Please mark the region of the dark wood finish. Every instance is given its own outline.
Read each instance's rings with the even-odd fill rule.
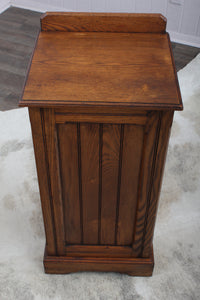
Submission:
[[[45,251],[44,260],[44,264],[45,272],[51,274],[65,274],[73,272],[89,271],[108,272],[114,272],[125,273],[132,276],[151,276],[153,271],[154,263],[153,251],[152,250],[149,258],[126,258],[120,257],[116,258],[114,257],[110,258],[100,257],[87,257],[59,256],[48,256]]]
[[[97,113],[86,114],[74,112],[75,113],[66,113],[62,112],[64,113],[59,113],[55,115],[56,123],[75,122],[75,121],[86,122],[99,123],[103,122],[107,124],[111,123],[111,124],[115,123],[120,124],[136,124],[145,125],[147,118],[145,114],[138,114],[140,115],[134,114],[119,114],[115,115],[110,113],[102,113],[102,114],[95,112]],[[111,109],[107,110],[110,111],[110,110]]]
[[[170,51],[168,34],[122,33],[90,32],[41,32],[37,45],[22,101],[20,103],[21,106],[42,106],[48,107],[72,105],[87,106],[128,106],[133,109],[137,108],[154,109],[182,109],[182,103]],[[41,93],[36,93],[39,88]]]
[[[29,108],[29,114],[31,125],[32,131],[32,135],[34,147],[37,171],[38,179],[40,184],[39,184],[42,208],[44,223],[46,238],[46,250],[49,255],[53,255],[57,254],[56,244],[55,225],[53,209],[52,200],[52,196],[50,187],[49,168],[48,162],[46,154],[47,150],[47,146],[45,137],[44,126],[44,121],[43,114],[39,108]]]
[[[67,12],[48,12],[42,16],[41,21],[41,31],[56,31],[79,32],[114,32],[119,33],[123,32],[140,33],[164,33],[166,28],[166,18],[160,14],[146,14],[124,13],[125,14],[117,13],[81,13],[73,12],[75,13]]]
[[[174,109],[182,109],[182,103],[168,35],[164,33],[147,34],[143,33],[81,32],[41,32],[33,58],[21,105],[29,105],[36,157],[38,168],[38,174],[47,240],[44,264],[46,273],[66,273],[78,271],[111,271],[122,272],[132,275],[151,275],[153,270],[153,262],[152,241],[159,195]],[[84,15],[91,22],[93,15],[81,14],[79,18],[72,13],[72,19],[76,16],[74,25],[79,20],[83,30]],[[58,14],[57,21],[65,27],[67,15]],[[98,14],[102,23],[104,19],[111,21],[114,15]],[[130,20],[130,14],[115,15],[120,20],[124,18]],[[47,19],[48,27],[55,17],[52,13]],[[135,16],[135,25],[142,16]],[[151,23],[152,14],[148,18]]]
[[[118,203],[117,204],[119,189],[119,184],[118,180],[120,169],[120,160],[121,154],[120,145],[122,142],[123,136],[122,138],[121,126],[119,125],[103,124],[102,135],[102,182],[101,205],[101,230],[100,243],[103,245],[115,245],[115,232],[117,219],[117,215]]]
[[[10,7],[0,15],[1,32],[0,33],[0,106],[0,111],[17,108],[20,96],[22,95],[23,84],[28,65],[35,43],[35,39],[39,29],[40,13],[15,7]],[[172,42],[172,48],[175,61],[176,69],[178,71],[184,67],[188,63],[200,52],[200,48],[190,46]]]
[[[133,247],[134,251],[141,257],[143,246],[143,234],[146,222],[145,217],[146,217],[146,213],[149,194],[151,190],[152,184],[152,171],[154,167],[154,156],[156,144],[156,136],[158,128],[158,119],[159,113],[152,113],[149,117],[145,127],[144,138],[143,137],[142,157],[139,176],[138,195],[137,206],[136,221],[134,230]]]
[[[124,126],[123,151],[122,157],[121,178],[120,198],[121,200],[119,203],[119,211],[117,231],[117,245],[131,245],[133,240],[135,219],[137,204],[137,193],[136,193],[139,182],[139,174],[141,162],[141,158],[143,143],[144,130],[143,126],[131,126],[130,124]]]
[[[60,170],[60,163],[58,151],[57,131],[55,126],[54,111],[50,109],[44,109],[42,112],[44,119],[44,132],[46,144],[46,155],[48,162],[48,167],[51,193],[52,195],[52,202],[54,214],[55,232],[56,234],[57,252],[58,255],[63,255],[65,252],[64,245],[63,240],[64,242],[64,226],[63,222],[64,218],[63,216],[62,193],[61,189]]]
[[[77,143],[78,145],[77,132],[77,125],[74,123],[68,123],[64,125],[62,124],[57,125],[59,145],[59,149],[60,161],[62,189],[63,204],[65,231],[65,239],[66,243],[73,244],[77,244],[81,243],[82,239],[82,227],[80,203],[79,192],[78,152]],[[68,183],[66,186],[66,182]]]
[[[163,112],[159,114],[158,128],[156,140],[154,159],[154,164],[152,172],[152,183],[151,181],[152,186],[150,191],[148,200],[147,205],[145,217],[145,227],[143,233],[143,240],[142,257],[149,257],[151,249],[154,228],[159,197],[162,180],[163,171],[169,139],[170,132],[173,119],[174,111],[169,111],[167,112]]]
[[[98,236],[99,214],[98,210],[99,206],[99,125],[90,123],[84,123],[80,125],[80,134],[81,138],[80,142],[81,154],[81,166],[80,170],[81,174],[82,190],[82,200],[83,206],[82,210],[83,216],[83,244],[89,245],[94,244],[92,245],[98,244]]]
[[[117,245],[118,246],[102,245],[97,245],[99,246],[93,245],[67,245],[66,248],[66,255],[70,256],[79,257],[128,257],[136,257],[131,247],[127,246],[126,247]]]

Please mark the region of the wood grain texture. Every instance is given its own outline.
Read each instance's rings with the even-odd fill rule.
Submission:
[[[108,258],[100,257],[76,257],[70,256],[72,257],[64,256],[50,256],[44,255],[44,264],[45,272],[51,274],[67,274],[67,273],[84,271],[113,272],[126,273],[132,276],[151,276],[153,271],[154,263],[153,252],[152,250],[150,258],[129,258],[123,257],[117,258],[113,257]]]
[[[84,123],[80,125],[81,149],[81,173],[82,183],[83,221],[83,244],[92,245],[98,244],[98,237],[99,215],[98,211],[99,207],[99,124],[90,124]]]
[[[131,245],[133,240],[134,227],[137,203],[137,190],[138,184],[141,159],[143,140],[144,130],[142,126],[125,125],[124,128],[123,155],[121,171],[121,187],[120,191],[119,212],[117,234],[117,245]]]
[[[62,274],[79,271],[110,271],[123,272],[132,275],[151,275],[153,268],[152,241],[157,207],[166,152],[173,115],[173,110],[183,108],[168,35],[164,33],[122,33],[111,32],[114,28],[113,17],[119,21],[114,24],[117,31],[121,20],[125,18],[123,30],[130,28],[131,18],[135,19],[135,31],[141,19],[141,15],[137,17],[129,14],[109,16],[102,14],[58,14],[57,22],[53,13],[44,18],[44,28],[52,30],[41,32],[34,54],[30,71],[21,105],[35,106],[40,108],[30,110],[36,157],[47,240],[51,242],[47,244],[44,262],[46,272]],[[97,32],[90,32],[92,24],[95,20]],[[146,21],[139,29],[150,26]],[[78,23],[81,28],[82,32],[78,32]]]
[[[27,70],[28,62],[34,47],[35,42],[33,38],[35,39],[40,26],[40,13],[15,7],[9,7],[7,10],[0,14],[0,21],[3,28],[0,35],[0,67],[2,71],[0,82],[1,80],[0,103],[0,110],[2,111],[17,108],[22,92],[22,87]],[[176,43],[172,43],[172,48],[177,72],[190,62],[200,52],[200,48],[190,46]]]
[[[124,13],[97,13],[57,12],[49,12],[41,16],[41,31],[57,31],[80,32],[132,32],[139,33],[137,32],[154,33],[164,33],[166,28],[166,21],[165,17],[160,14],[146,14]]]
[[[55,228],[54,215],[52,203],[52,198],[50,186],[49,170],[48,163],[46,155],[46,146],[43,120],[41,114],[41,110],[38,108],[29,108],[29,115],[31,124],[33,141],[34,146],[35,156],[39,185],[41,201],[43,215],[44,223],[46,238],[46,250],[49,255],[56,255],[57,252],[56,247],[56,239]]]
[[[38,40],[29,75],[24,92],[23,98],[19,105],[54,107],[73,105],[80,106],[107,106],[112,107],[121,106],[122,108],[127,106],[131,108],[133,113],[135,108],[150,109],[182,109],[182,104],[180,96],[179,88],[176,83],[174,69],[169,46],[168,37],[166,34],[125,33],[85,32],[41,32]],[[40,93],[36,92],[40,89]]]
[[[172,111],[160,113],[160,124],[158,136],[157,148],[153,178],[153,183],[151,188],[151,192],[146,218],[146,226],[144,232],[144,236],[142,253],[142,257],[149,257],[151,249],[152,242],[157,210],[162,180],[165,162],[167,151],[169,139],[173,117],[174,112]]]
[[[64,210],[65,238],[65,242],[70,244],[74,244],[81,243],[82,239],[82,231],[81,216],[82,212],[80,208],[79,182],[78,158],[77,135],[77,123],[68,123],[66,124],[58,125],[59,148],[60,158],[61,171],[62,193],[63,204]]]
[[[110,116],[108,117],[115,116],[119,116],[123,118],[126,116],[130,121],[130,117],[142,117],[140,118],[146,117],[146,119],[148,115],[148,111],[144,110],[140,110],[134,109],[134,111],[130,110],[130,108],[128,107],[116,106],[111,107],[105,106],[97,106],[99,107],[93,106],[84,106],[80,105],[80,106],[67,105],[67,106],[61,108],[59,107],[55,107],[54,112],[55,110],[55,117],[59,118],[59,114],[60,115],[65,115],[67,119],[67,115],[72,115],[73,113],[75,117],[75,119],[77,114],[81,116],[87,115],[91,116],[96,115],[97,117],[100,116]],[[58,122],[63,122],[61,121],[58,118]],[[122,109],[123,107],[123,111],[122,113]],[[103,122],[101,123],[106,123],[104,122]]]
[[[103,124],[103,135],[102,158],[102,188],[101,211],[101,237],[100,241],[102,245],[115,245],[115,231],[116,217],[118,190],[118,174],[119,170],[120,148],[120,139],[121,125],[113,125]]]
[[[83,257],[135,257],[131,247],[123,246],[95,245],[67,245],[66,248],[66,256]]]
[[[143,234],[146,220],[145,220],[147,204],[148,203],[150,186],[152,183],[152,170],[153,170],[155,155],[154,157],[155,149],[155,145],[158,127],[158,113],[153,112],[150,116],[145,127],[144,137],[143,142],[141,162],[139,178],[138,192],[137,209],[136,219],[134,231],[133,246],[133,250],[140,255],[142,250]]]
[[[54,116],[54,111],[50,109],[43,109],[44,121],[44,125],[46,145],[46,154],[48,161],[49,168],[50,182],[52,197],[52,201],[54,213],[55,227],[56,232],[57,252],[58,255],[64,255],[65,251],[64,244],[65,237],[64,230],[64,219],[63,212],[62,193],[61,186],[59,156],[57,147],[58,147],[57,135]]]
[[[144,115],[139,115],[135,114],[129,115],[118,114],[120,115],[106,114],[91,114],[71,113],[60,113],[55,115],[56,123],[60,123],[73,122],[80,122],[101,123],[107,123],[114,124],[112,123],[123,124],[134,124],[143,125],[147,122],[147,117]]]

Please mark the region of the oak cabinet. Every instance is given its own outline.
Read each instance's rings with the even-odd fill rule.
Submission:
[[[166,21],[160,14],[99,14],[77,13],[49,13],[41,18],[41,32],[38,38],[24,92],[20,105],[29,107],[41,199],[46,237],[46,245],[44,259],[44,265],[46,273],[68,273],[78,271],[107,271],[122,272],[132,275],[148,276],[152,274],[154,262],[152,241],[162,176],[174,110],[182,110],[182,103],[170,46],[170,40],[165,31]]]

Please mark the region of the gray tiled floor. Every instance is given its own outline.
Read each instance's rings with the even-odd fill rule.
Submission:
[[[200,53],[200,48],[193,47],[186,45],[184,45],[176,43],[172,43],[172,48],[174,56],[176,67],[177,71],[178,71],[184,67],[187,64],[199,53]]]
[[[6,110],[16,108],[20,99],[26,74],[32,51],[35,44],[35,40],[40,27],[40,13],[22,9],[11,7],[0,15],[0,110]]]
[[[18,107],[18,103],[22,93],[23,85],[27,71],[29,62],[35,43],[36,36],[40,26],[40,13],[28,10],[12,7],[11,7],[0,15],[0,110],[6,110]],[[177,71],[182,68],[200,52],[200,48],[197,48],[174,43],[172,45]]]

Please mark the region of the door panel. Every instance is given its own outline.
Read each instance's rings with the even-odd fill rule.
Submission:
[[[106,251],[110,256],[115,255],[120,252],[122,256],[131,256],[135,257],[140,254],[140,250],[143,242],[143,237],[142,233],[145,225],[145,217],[152,170],[158,119],[156,113],[148,116],[145,112],[146,122],[144,126],[139,119],[137,124],[114,124],[86,122],[67,122],[67,115],[58,114],[63,122],[59,122],[59,118],[57,114],[57,123],[55,127],[57,131],[60,174],[63,206],[65,240],[64,241],[67,256],[72,252],[78,256],[91,254],[93,248],[96,255],[103,255]]]

